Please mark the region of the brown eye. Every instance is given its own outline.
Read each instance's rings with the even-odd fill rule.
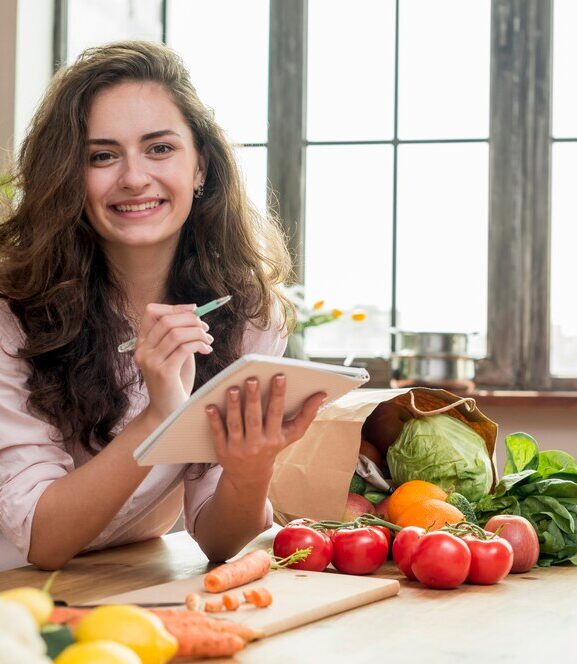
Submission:
[[[166,144],[157,144],[153,146],[152,145],[151,151],[153,154],[164,155],[168,154],[173,151],[173,149],[170,145]]]
[[[90,156],[90,162],[93,163],[103,163],[108,161],[112,159],[112,157],[111,153],[105,152],[100,152],[94,154]]]

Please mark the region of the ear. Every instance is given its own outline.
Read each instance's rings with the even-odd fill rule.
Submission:
[[[195,176],[195,187],[198,187],[201,183],[204,184],[206,180],[209,162],[209,157],[205,147],[199,153],[198,167],[197,172]]]

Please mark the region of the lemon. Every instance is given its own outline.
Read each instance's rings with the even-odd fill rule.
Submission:
[[[166,630],[161,620],[153,614],[141,608],[130,605],[107,605],[96,608],[79,621],[74,633],[77,642],[87,642],[101,640],[108,640],[117,642],[129,647],[141,658],[143,664],[165,664],[174,656],[178,648],[177,640]]]
[[[101,640],[87,643],[74,644],[66,648],[55,660],[53,664],[143,664],[136,653],[126,646],[112,641]]]
[[[15,602],[27,608],[33,616],[39,626],[42,626],[48,622],[54,607],[53,601],[50,595],[43,590],[31,587],[20,587],[5,591],[0,594],[0,598]]]

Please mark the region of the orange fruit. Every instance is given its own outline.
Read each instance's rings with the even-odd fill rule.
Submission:
[[[454,524],[464,520],[464,516],[457,508],[443,500],[433,498],[414,503],[407,508],[395,521],[397,525],[402,527],[411,526],[419,526],[426,529],[435,530],[442,528],[447,523]]]
[[[389,518],[393,523],[397,523],[398,517],[409,507],[415,503],[430,499],[446,500],[448,494],[443,489],[432,483],[420,480],[410,480],[400,485],[393,493],[390,497],[387,505]]]

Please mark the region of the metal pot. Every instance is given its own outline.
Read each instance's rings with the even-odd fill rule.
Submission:
[[[391,386],[395,388],[415,386],[421,386],[436,387],[451,390],[470,392],[474,389],[475,366],[473,357],[443,354],[432,355],[412,355],[394,352],[391,356],[391,369],[392,373]]]
[[[423,332],[397,331],[395,335],[395,346],[397,354],[422,356],[437,355],[467,356],[469,334],[465,333],[439,332]]]

